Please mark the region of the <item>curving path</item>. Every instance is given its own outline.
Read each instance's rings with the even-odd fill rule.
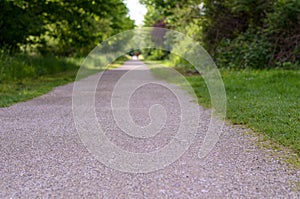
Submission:
[[[47,94],[24,103],[19,103],[8,108],[0,108],[0,198],[163,198],[284,198],[299,198],[299,171],[292,170],[285,164],[272,156],[270,152],[256,148],[256,138],[246,133],[248,129],[226,125],[216,146],[206,158],[199,159],[197,154],[210,119],[210,111],[200,108],[201,118],[195,141],[180,159],[163,169],[148,173],[124,173],[105,166],[96,159],[83,145],[78,135],[74,124],[72,112],[72,95],[73,83],[57,88]],[[131,68],[141,64],[144,68],[136,78],[146,78],[155,79],[140,61],[128,61],[119,69],[104,72],[102,81],[97,90],[96,99],[96,107],[97,117],[110,141],[126,150],[134,152],[149,152],[159,149],[169,142],[176,133],[179,124],[178,107],[175,96],[164,87],[153,84],[146,85],[137,90],[130,101],[129,105],[132,109],[132,118],[139,125],[147,125],[151,121],[147,111],[151,105],[158,103],[165,107],[168,118],[166,124],[156,136],[148,139],[136,138],[127,135],[120,130],[114,121],[110,106],[110,98],[116,81]]]

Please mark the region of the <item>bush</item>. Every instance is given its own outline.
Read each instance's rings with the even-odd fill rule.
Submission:
[[[174,54],[170,54],[170,61],[172,65],[173,66],[179,71],[183,73],[196,73],[197,71],[194,66],[189,63],[188,61],[183,58],[179,56]]]
[[[268,14],[268,18],[266,20],[266,27],[267,25],[266,31],[273,45],[272,63],[281,62],[291,62],[295,63],[300,60],[300,0],[287,0],[285,1],[278,1],[275,5],[274,12]]]
[[[297,68],[300,58],[300,0],[266,0],[268,1],[254,0],[245,1],[239,0],[232,0],[231,3],[225,3],[221,1],[214,1],[206,5],[205,17],[208,22],[205,21],[204,26],[203,33],[205,37],[203,41],[208,51],[212,53],[219,66],[234,68],[268,68],[272,67]]]
[[[264,68],[268,67],[268,64],[271,57],[271,45],[266,38],[262,33],[258,34],[247,32],[242,34],[241,34],[236,38],[232,40],[227,39],[223,39],[218,45],[214,56],[218,65],[223,67],[232,68]]]
[[[169,53],[167,51],[160,49],[144,49],[143,52],[144,57],[149,60],[163,60],[167,58]]]

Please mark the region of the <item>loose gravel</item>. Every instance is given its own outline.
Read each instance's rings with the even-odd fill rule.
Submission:
[[[219,141],[208,156],[200,160],[197,155],[210,120],[210,110],[206,110],[200,107],[201,119],[195,141],[187,151],[175,162],[161,170],[148,173],[125,173],[105,166],[100,162],[89,152],[81,141],[75,127],[72,111],[72,99],[73,83],[55,88],[52,92],[29,101],[17,104],[7,108],[0,108],[0,198],[300,198],[299,183],[299,171],[293,169],[273,155],[270,151],[257,148],[257,137],[248,133],[248,129],[234,126],[229,124],[225,125]],[[178,104],[176,104],[176,97],[164,87],[153,84],[146,85],[138,89],[130,101],[129,106],[135,110],[132,114],[133,120],[140,125],[147,125],[150,121],[148,110],[151,105],[159,103],[165,107],[168,117],[166,124],[159,134],[149,139],[136,139],[127,135],[119,129],[114,120],[110,105],[110,98],[116,82],[129,68],[144,63],[137,61],[128,61],[121,68],[105,72],[96,93],[96,111],[99,122],[105,131],[107,136],[111,141],[125,150],[144,153],[159,149],[169,142],[179,127],[180,120],[177,114]],[[145,74],[154,78],[148,70],[144,70]]]

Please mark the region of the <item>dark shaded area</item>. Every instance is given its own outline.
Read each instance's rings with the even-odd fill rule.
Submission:
[[[155,0],[141,0],[147,6],[148,11],[145,17],[145,26],[164,27],[179,31],[191,37],[205,47],[207,51],[211,54],[218,66],[222,67],[239,69],[250,68],[262,69],[263,68],[272,68],[299,69],[300,55],[300,1],[296,0],[288,0],[284,1],[278,0],[203,0],[190,1],[180,0],[176,1],[168,0],[163,1]],[[167,57],[176,65],[185,65],[184,61],[171,56]],[[165,59],[166,57],[157,56],[158,59]],[[187,69],[187,72],[194,72]]]

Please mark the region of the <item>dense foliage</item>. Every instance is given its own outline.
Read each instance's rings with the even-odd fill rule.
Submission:
[[[188,35],[202,44],[214,58],[219,66],[234,68],[266,68],[275,67],[294,68],[299,67],[300,53],[300,0],[193,0],[195,1],[187,0],[140,0],[149,8],[145,18],[145,26],[156,26],[165,27],[179,31]],[[171,61],[177,65],[188,65],[185,61],[177,57],[171,58]],[[159,53],[150,52],[151,55],[156,54],[161,57]]]
[[[35,49],[44,54],[49,52],[60,55],[72,55],[75,53],[86,53],[98,43],[112,35],[124,30],[133,28],[134,25],[127,15],[128,11],[122,0],[76,0],[72,1],[64,0],[46,0],[42,1],[36,0],[0,0],[0,44],[2,48],[8,49],[14,51],[18,50],[22,48],[26,50],[31,49]]]
[[[128,11],[122,0],[0,0],[0,107],[7,106],[20,101],[27,100],[48,92],[54,87],[74,80],[78,69],[82,60],[97,44],[115,34],[134,27],[134,23],[128,16]],[[90,69],[86,75],[96,72],[96,69]],[[110,48],[116,48],[117,44],[112,43]]]

